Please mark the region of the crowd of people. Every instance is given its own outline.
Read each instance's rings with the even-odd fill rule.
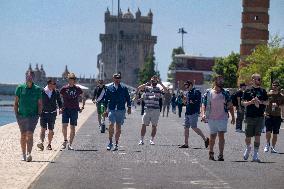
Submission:
[[[155,146],[155,139],[157,131],[160,114],[164,117],[168,117],[171,109],[173,114],[176,114],[176,107],[178,107],[177,117],[182,117],[182,110],[185,109],[184,118],[184,144],[178,148],[189,148],[189,129],[191,128],[194,132],[200,136],[204,143],[205,148],[209,148],[209,160],[215,161],[214,150],[215,141],[218,135],[219,146],[219,153],[217,157],[217,161],[224,161],[225,134],[229,123],[229,118],[231,118],[230,124],[236,124],[236,132],[245,133],[245,147],[243,157],[247,161],[252,151],[251,138],[254,138],[252,158],[252,161],[260,162],[259,153],[261,131],[265,128],[266,135],[266,144],[264,148],[264,152],[277,153],[276,145],[283,114],[284,96],[280,89],[280,85],[278,81],[274,81],[269,92],[261,87],[261,76],[258,74],[253,74],[251,78],[251,87],[242,82],[238,91],[232,94],[223,87],[224,83],[224,78],[220,75],[213,76],[213,81],[212,88],[206,90],[203,96],[199,89],[194,87],[194,83],[189,80],[185,82],[183,91],[178,90],[176,94],[162,83],[158,77],[154,75],[149,81],[139,86],[135,92],[130,93],[127,87],[121,83],[121,77],[120,73],[113,74],[113,83],[105,87],[104,80],[99,80],[94,92],[92,100],[96,104],[98,117],[97,117],[100,128],[104,123],[106,117],[109,121],[108,128],[108,139],[107,150],[117,151],[119,147],[119,141],[126,113],[131,114],[132,106],[140,105],[142,118],[139,145],[144,145],[147,126],[151,126],[151,138],[148,143]],[[33,72],[27,74],[25,84],[19,85],[16,91],[16,95],[14,108],[21,135],[22,161],[32,161],[33,134],[39,118],[40,120],[41,129],[40,134],[40,142],[36,145],[40,150],[44,150],[45,131],[49,129],[47,150],[52,150],[51,144],[54,133],[54,127],[57,114],[62,114],[62,132],[64,139],[61,149],[73,150],[72,144],[75,136],[75,130],[78,118],[78,114],[84,110],[85,101],[82,89],[76,85],[76,77],[74,73],[68,74],[68,84],[57,90],[55,81],[49,79],[46,87],[42,89],[33,83]],[[206,136],[198,126],[199,116],[201,121],[207,124],[209,129],[209,136]],[[70,135],[68,139],[67,135],[67,129],[70,124]],[[83,99],[82,107],[79,106],[79,99]],[[243,131],[243,123],[245,123],[245,128]],[[235,110],[237,116],[235,119]]]

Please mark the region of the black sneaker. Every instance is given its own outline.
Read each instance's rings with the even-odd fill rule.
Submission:
[[[52,150],[52,148],[50,144],[48,144],[47,149],[48,150]]]
[[[209,138],[206,138],[206,141],[204,142],[205,146],[205,148],[208,148],[209,144]]]
[[[215,161],[214,156],[214,152],[209,152],[209,160]]]
[[[224,161],[223,155],[219,155],[218,157],[218,161]]]
[[[188,148],[188,145],[184,145],[186,144],[183,145],[178,147],[181,148]]]

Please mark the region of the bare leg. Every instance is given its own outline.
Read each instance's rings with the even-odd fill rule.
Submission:
[[[146,125],[142,124],[141,133],[141,139],[143,140],[146,133]]]
[[[109,138],[111,144],[112,142],[112,140],[114,132],[114,126],[115,125],[111,124],[109,126]]]
[[[271,132],[266,132],[266,138],[267,144],[270,144],[271,134]]]
[[[68,124],[66,124],[64,123],[62,127],[62,131],[64,139],[64,141],[67,141],[67,130]]]
[[[45,133],[46,129],[45,128],[41,128],[40,139],[43,144],[45,137]]]
[[[74,125],[70,125],[70,138],[69,142],[71,146],[73,141],[74,140],[75,134],[75,126]]]
[[[203,133],[199,128],[191,128],[200,136],[201,136],[204,141],[206,141],[206,138]]]
[[[251,137],[246,137],[245,140],[246,145],[249,146],[251,145]]]
[[[21,132],[21,137],[20,142],[23,155],[24,154],[26,154],[26,150],[27,140],[27,134],[28,133],[24,132],[22,134]]]
[[[273,149],[275,147],[277,140],[277,134],[273,134],[272,143]]]
[[[209,150],[209,152],[214,152],[214,148],[215,142],[217,136],[217,132],[216,134],[210,134]]]
[[[48,137],[48,144],[51,144],[51,142],[53,138],[54,133],[53,130],[49,130]]]
[[[27,135],[27,153],[31,153],[33,145],[33,132],[29,132],[28,130]]]
[[[153,141],[156,134],[157,130],[157,125],[152,125],[152,132],[151,135]]]
[[[117,124],[116,123],[116,128],[115,139],[117,145],[121,134],[121,126]]]
[[[224,147],[225,143],[224,132],[218,132],[219,142],[219,154],[222,155],[223,155]]]
[[[186,145],[188,146],[189,142],[188,143],[189,135],[189,128],[186,128],[185,126],[184,130],[185,144]]]

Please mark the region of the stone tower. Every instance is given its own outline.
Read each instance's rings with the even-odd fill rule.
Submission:
[[[269,23],[269,16],[268,12],[270,3],[270,0],[243,0],[242,24],[241,35],[240,56],[241,56],[240,65],[241,67],[246,65],[245,58],[252,53],[256,46],[260,44],[267,44],[269,37],[268,25]]]
[[[103,62],[104,78],[108,81],[112,81],[112,76],[116,69],[116,60],[117,62],[117,71],[121,73],[122,77],[122,81],[131,86],[137,86],[138,78],[138,72],[144,63],[146,57],[154,53],[154,46],[157,41],[157,37],[151,35],[153,19],[153,14],[150,10],[147,16],[142,16],[139,7],[134,16],[129,9],[124,15],[121,10],[119,16],[115,15],[111,15],[108,9],[105,13],[105,34],[100,34],[100,40],[102,44],[102,48],[101,52],[98,56],[97,66],[99,70],[100,65],[100,61]],[[118,56],[115,54],[118,53]]]

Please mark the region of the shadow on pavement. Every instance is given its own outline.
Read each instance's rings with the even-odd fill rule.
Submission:
[[[36,160],[31,162],[34,163],[55,163],[55,161],[43,161],[37,160],[39,161]]]
[[[245,162],[250,163],[253,161],[238,160],[237,161],[233,161],[231,162],[242,163],[247,163]],[[265,164],[270,164],[275,163],[277,162],[259,162]]]
[[[92,152],[95,152],[99,150],[93,149],[77,149],[75,151],[83,152],[81,151],[86,152],[90,152],[88,151]]]

